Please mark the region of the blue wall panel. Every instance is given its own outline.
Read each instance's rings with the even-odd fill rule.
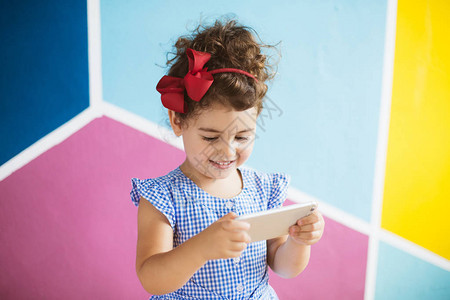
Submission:
[[[44,136],[60,126],[89,106],[87,11],[87,1],[54,1],[0,1],[0,8],[0,161],[1,165]]]

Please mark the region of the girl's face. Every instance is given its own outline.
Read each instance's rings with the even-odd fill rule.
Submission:
[[[249,157],[252,151],[255,137],[257,113],[256,108],[251,108],[244,111],[237,111],[219,104],[215,104],[210,109],[203,111],[195,120],[189,120],[187,126],[179,127],[171,115],[172,128],[177,136],[182,135],[186,155],[186,159],[185,163],[188,170],[192,175],[214,179],[223,179],[236,172],[236,168],[243,164]]]

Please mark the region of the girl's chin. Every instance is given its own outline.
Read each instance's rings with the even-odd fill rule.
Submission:
[[[197,162],[194,164],[191,163],[189,168],[193,171],[197,172],[204,176],[208,178],[215,179],[223,179],[227,177],[233,173],[237,169],[237,165],[236,160],[233,161],[228,164],[223,164],[221,165],[208,160],[204,161],[200,164]]]
[[[203,175],[212,179],[222,179],[226,178],[232,174],[236,169],[236,161],[234,161],[230,164],[226,166],[218,166],[212,162],[207,161],[203,166],[205,167],[197,170],[203,174]]]

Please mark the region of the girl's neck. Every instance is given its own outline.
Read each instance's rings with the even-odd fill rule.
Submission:
[[[180,170],[200,188],[209,194],[216,197],[223,198],[232,198],[236,196],[240,193],[243,188],[243,179],[240,171],[236,169],[231,175],[225,178],[221,178],[219,179],[208,177],[198,171],[193,167],[190,164],[186,159],[181,166],[180,164]]]

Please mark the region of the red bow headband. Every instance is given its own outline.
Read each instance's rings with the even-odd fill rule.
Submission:
[[[225,68],[208,71],[203,66],[209,61],[211,54],[204,52],[196,51],[190,48],[188,48],[186,52],[189,60],[189,70],[184,78],[169,76],[163,76],[158,83],[156,88],[159,93],[161,93],[161,99],[163,106],[171,110],[182,113],[186,113],[186,105],[184,101],[184,90],[186,90],[189,97],[196,101],[200,101],[212,84],[214,80],[212,75],[218,73],[229,72],[240,73],[252,78],[257,82],[257,79],[251,74],[243,70],[231,68]]]

